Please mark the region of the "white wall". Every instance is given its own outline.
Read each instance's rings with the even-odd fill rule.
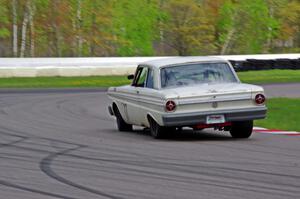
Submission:
[[[51,76],[94,76],[117,75],[121,75],[133,73],[138,63],[139,63],[153,59],[161,58],[159,57],[140,57],[126,58],[111,57],[109,58],[0,58],[0,77],[28,77]]]
[[[123,75],[133,73],[136,67],[139,63],[155,59],[166,58],[168,57],[112,57],[108,58],[0,58],[0,77],[28,77],[51,76],[95,76],[118,75]],[[243,55],[215,56],[223,58],[227,60],[233,60],[240,61],[248,59],[300,59],[300,54],[276,54],[274,55]]]

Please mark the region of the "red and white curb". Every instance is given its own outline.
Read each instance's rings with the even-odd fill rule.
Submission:
[[[287,131],[267,129],[259,127],[254,127],[253,130],[253,132],[258,133],[272,134],[281,135],[300,135],[300,132],[292,131]]]

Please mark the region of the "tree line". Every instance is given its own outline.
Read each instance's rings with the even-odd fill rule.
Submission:
[[[0,57],[75,57],[98,56],[140,56],[189,55],[234,54],[274,53],[281,53],[300,52],[300,0],[164,0],[0,0]]]

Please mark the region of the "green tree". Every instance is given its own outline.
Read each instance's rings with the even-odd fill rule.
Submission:
[[[8,38],[10,36],[9,25],[10,24],[9,17],[9,11],[7,5],[7,1],[5,0],[0,0],[0,38]]]
[[[165,11],[167,15],[167,18],[164,24],[165,42],[177,52],[175,53],[182,56],[191,55],[204,55],[211,54],[215,53],[216,47],[214,44],[215,32],[214,26],[212,25],[210,20],[205,13],[205,9],[203,5],[198,3],[193,0],[179,1],[181,0],[169,0],[165,7]]]
[[[189,0],[74,0],[0,0],[0,56],[55,56],[59,57],[74,56],[133,56],[168,55],[203,55],[220,53],[221,54],[239,54],[279,52],[300,52],[300,0],[294,0]]]
[[[300,2],[295,0],[292,0],[284,5],[279,11],[280,27],[281,25],[279,39],[281,42],[282,46],[281,51],[290,52],[299,52],[300,48]]]
[[[238,10],[238,18],[236,26],[238,27],[238,33],[235,45],[231,51],[233,53],[242,53],[242,54],[246,53],[248,54],[261,53],[266,51],[268,39],[272,37],[276,36],[278,28],[278,21],[270,16],[268,6],[265,0],[245,0],[240,3]],[[270,30],[273,30],[271,36],[270,34]]]
[[[74,33],[72,29],[72,22],[71,13],[70,2],[61,0],[44,0],[41,4],[37,9],[37,14],[39,11],[38,24],[39,28],[37,31],[37,38],[44,44],[40,48],[44,56],[56,56],[54,57],[71,56],[72,54],[72,45],[73,37]]]
[[[218,46],[220,47],[220,54],[226,54],[228,51],[234,39],[235,34],[237,34],[236,20],[237,16],[237,6],[230,0],[228,0],[224,2],[220,8],[217,22],[216,24],[218,33],[218,37],[216,38]]]
[[[157,27],[159,17],[160,17],[158,0],[119,0],[115,2],[114,8],[114,19],[113,23],[114,27],[114,34],[117,39],[119,44],[117,48],[117,54],[123,56],[136,56],[141,55],[146,56],[154,54],[153,46],[153,42],[157,37],[159,31]]]
[[[10,30],[9,9],[7,5],[9,3],[5,0],[0,0],[0,55],[2,54],[9,55],[9,54],[6,49],[10,44],[9,45],[9,41],[11,34]]]
[[[82,26],[83,48],[83,56],[109,56],[116,52],[114,52],[115,39],[112,32],[113,8],[113,1],[109,0],[97,1],[99,0],[84,0],[82,7]]]

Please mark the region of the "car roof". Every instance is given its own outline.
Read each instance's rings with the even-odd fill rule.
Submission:
[[[139,65],[145,65],[159,68],[164,66],[182,64],[186,63],[207,62],[226,62],[226,60],[222,59],[222,58],[206,56],[191,56],[187,57],[182,57],[166,58],[158,59],[145,62],[144,62]]]

